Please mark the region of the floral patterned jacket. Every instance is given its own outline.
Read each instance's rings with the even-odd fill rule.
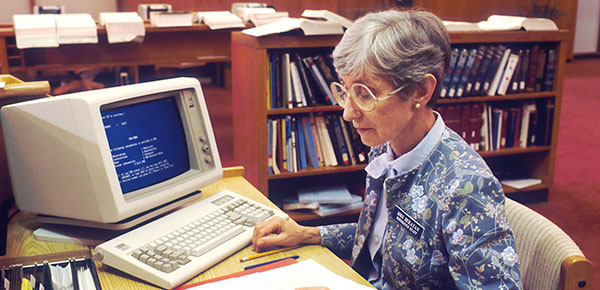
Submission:
[[[322,244],[342,257],[349,257],[353,268],[366,278],[372,266],[367,243],[374,219],[378,201],[385,182],[388,219],[381,248],[383,289],[522,289],[518,260],[513,235],[504,212],[505,197],[501,186],[484,161],[461,137],[446,127],[439,141],[426,160],[406,174],[389,178],[383,177],[378,180],[368,175],[364,204],[358,223],[321,226]],[[369,156],[371,160],[383,153],[388,146],[382,145],[371,149]]]

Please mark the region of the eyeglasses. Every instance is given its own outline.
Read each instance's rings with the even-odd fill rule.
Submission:
[[[378,103],[397,93],[402,90],[406,86],[402,86],[385,95],[380,97],[376,97],[370,89],[365,85],[359,83],[355,83],[351,85],[349,90],[343,85],[337,82],[332,82],[330,86],[332,93],[335,99],[341,107],[346,107],[347,100],[349,95],[352,96],[355,103],[361,110],[366,111],[371,111],[375,109],[377,101]]]

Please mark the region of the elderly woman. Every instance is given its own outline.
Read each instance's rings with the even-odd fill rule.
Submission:
[[[423,289],[522,289],[513,234],[503,213],[505,198],[501,185],[481,157],[458,135],[446,126],[441,116],[433,110],[448,61],[450,47],[448,35],[441,21],[431,13],[414,10],[407,11],[390,10],[364,15],[349,28],[333,52],[334,65],[340,77],[340,83],[331,84],[336,99],[343,108],[343,118],[351,122],[360,135],[363,143],[371,147],[368,165],[364,206],[357,223],[309,227],[301,226],[290,220],[274,218],[256,225],[252,241],[255,252],[269,247],[302,244],[320,244],[329,248],[341,257],[349,258],[352,267],[376,287],[382,289],[402,288]]]

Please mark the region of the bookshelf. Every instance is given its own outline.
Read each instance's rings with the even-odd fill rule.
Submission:
[[[345,166],[309,168],[293,173],[268,174],[268,160],[267,119],[280,115],[295,115],[334,111],[341,111],[340,107],[330,106],[309,107],[289,109],[267,109],[269,52],[276,49],[304,49],[311,50],[316,48],[331,49],[342,37],[338,35],[317,36],[273,35],[257,38],[245,35],[239,32],[232,32],[232,90],[234,137],[234,160],[246,168],[246,178],[262,192],[270,198],[286,193],[293,194],[296,187],[321,182],[347,182],[351,188],[362,188],[364,184],[364,164]],[[566,59],[568,31],[550,31],[450,32],[451,45],[488,44],[520,44],[535,43],[556,49],[557,53],[553,86],[550,91],[520,93],[501,96],[476,96],[461,98],[449,98],[439,99],[438,106],[469,104],[503,104],[507,102],[524,102],[551,99],[554,103],[551,140],[549,145],[511,148],[503,148],[491,151],[479,151],[496,175],[504,176],[506,172],[542,180],[542,184],[518,190],[505,186],[506,194],[517,199],[526,200],[532,198],[546,197],[553,180],[562,93],[562,81]],[[318,215],[289,213],[291,217],[299,221],[320,221]],[[356,215],[358,211],[344,214],[350,216]]]

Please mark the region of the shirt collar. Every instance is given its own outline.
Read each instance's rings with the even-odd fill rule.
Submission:
[[[423,139],[410,151],[395,159],[390,146],[389,143],[386,143],[386,151],[382,154],[378,156],[369,163],[365,169],[368,175],[372,176],[374,178],[379,178],[387,174],[401,175],[420,165],[427,157],[435,147],[439,141],[445,128],[445,124],[440,114],[434,111],[436,118],[436,120],[433,126]]]

